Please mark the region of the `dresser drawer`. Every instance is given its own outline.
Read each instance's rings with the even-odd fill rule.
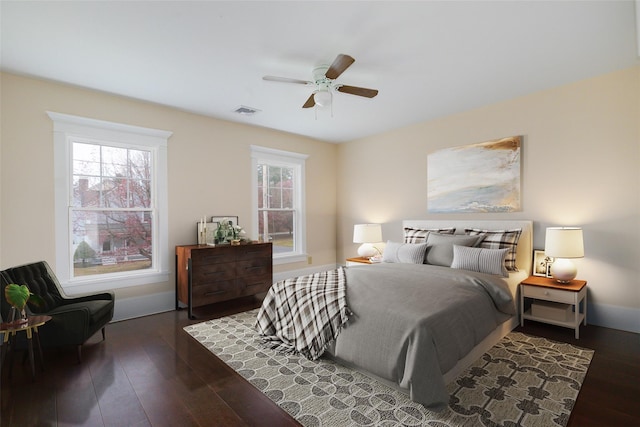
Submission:
[[[213,264],[234,262],[236,259],[236,252],[234,251],[224,250],[224,248],[211,248],[199,250],[193,250],[191,253],[192,265],[198,267],[205,266]]]
[[[231,280],[218,281],[213,283],[201,285],[197,287],[194,286],[192,290],[193,305],[195,307],[235,298],[239,296],[241,291],[238,287],[235,280],[231,279]]]
[[[237,278],[237,286],[240,291],[244,295],[252,295],[257,293],[264,292],[268,291],[272,284],[272,276],[270,273],[259,275],[243,278]]]
[[[236,263],[236,273],[238,277],[243,277],[255,275],[262,275],[267,274],[271,275],[272,271],[272,264],[270,259],[251,259],[249,260],[243,261]]]
[[[558,302],[567,303],[574,303],[576,298],[575,292],[534,286],[523,285],[523,293],[524,297],[534,298],[539,299]]]
[[[216,264],[202,265],[198,267],[192,265],[192,284],[194,287],[215,282],[232,279],[236,276],[237,272],[235,263],[226,263],[222,264]]]
[[[272,244],[250,244],[248,245],[243,245],[238,247],[237,260],[240,261],[258,258],[263,259],[267,259],[271,262],[272,254]]]

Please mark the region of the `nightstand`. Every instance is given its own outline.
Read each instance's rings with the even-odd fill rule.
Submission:
[[[363,257],[353,257],[355,258],[350,258],[346,259],[346,266],[347,266],[370,265],[375,264],[368,259],[369,258]]]
[[[579,340],[579,328],[581,321],[587,326],[587,282],[582,280],[573,280],[567,284],[561,284],[550,278],[535,276],[531,276],[521,282],[520,306],[521,318],[521,326],[524,326],[524,319],[528,319],[573,329],[575,330],[575,338]],[[530,310],[524,311],[526,298],[534,299]],[[582,304],[582,312],[580,309]]]

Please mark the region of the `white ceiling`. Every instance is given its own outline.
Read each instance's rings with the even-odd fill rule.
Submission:
[[[1,68],[6,71],[44,78],[170,106],[217,118],[271,128],[333,142],[343,142],[481,106],[639,64],[634,1],[394,1],[316,2],[234,1],[65,1],[1,1]],[[369,99],[341,93],[334,94],[333,111],[301,107],[313,89],[300,85],[262,81],[264,74],[309,80],[314,66],[331,63],[339,52],[353,56],[357,61],[338,78],[339,83],[379,89],[379,96]],[[233,112],[242,105],[262,110],[248,117]]]

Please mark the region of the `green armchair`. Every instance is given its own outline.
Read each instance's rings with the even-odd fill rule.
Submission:
[[[3,319],[7,319],[11,306],[6,300],[3,289],[9,284],[13,283],[27,286],[31,292],[39,296],[44,301],[39,307],[27,306],[28,314],[47,314],[53,318],[39,329],[40,342],[43,347],[63,346],[72,345],[76,346],[78,361],[81,361],[81,346],[93,335],[101,329],[103,340],[105,339],[105,326],[112,320],[114,312],[114,294],[110,292],[72,298],[66,297],[54,273],[45,260],[34,263],[14,267],[1,271],[0,313]]]

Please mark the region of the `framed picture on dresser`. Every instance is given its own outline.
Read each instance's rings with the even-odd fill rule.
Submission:
[[[533,257],[533,275],[543,277],[550,277],[550,268],[554,261],[553,257],[546,256],[544,250],[534,250]]]

